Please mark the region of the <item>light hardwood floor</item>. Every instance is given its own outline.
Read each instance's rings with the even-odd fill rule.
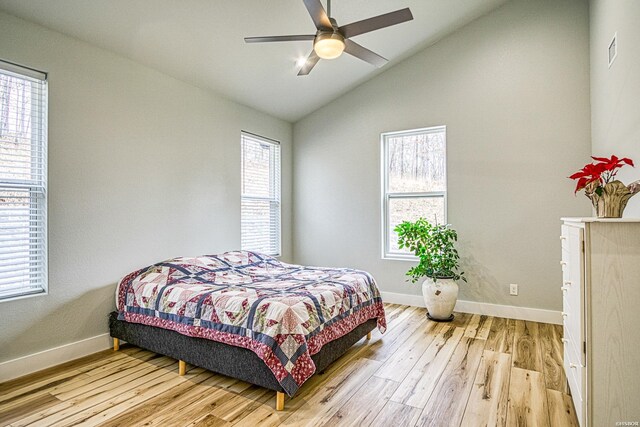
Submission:
[[[573,426],[577,424],[562,367],[561,326],[459,313],[453,323],[437,323],[427,320],[425,309],[387,304],[388,331],[383,335],[374,330],[372,341],[361,340],[323,374],[312,377],[293,399],[286,398],[284,411],[275,411],[275,392],[257,387],[190,366],[185,377],[179,377],[177,361],[124,344],[118,352],[106,351],[0,385],[0,425],[37,426],[97,425],[106,426],[274,426],[278,425],[373,426]]]

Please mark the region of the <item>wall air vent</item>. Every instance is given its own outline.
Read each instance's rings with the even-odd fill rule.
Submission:
[[[616,32],[613,37],[609,45],[608,50],[608,65],[610,69],[615,60],[617,56],[618,45],[617,40],[617,32]]]

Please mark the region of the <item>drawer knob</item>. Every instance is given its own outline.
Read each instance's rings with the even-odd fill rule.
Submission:
[[[562,286],[561,289],[563,292],[564,293],[565,293],[569,290],[568,289],[566,286]]]
[[[560,263],[562,266],[566,266],[567,264],[567,262],[565,261],[560,261]]]
[[[568,238],[565,236],[561,235],[560,238],[560,240],[565,240]]]
[[[561,313],[563,318],[564,318],[568,317],[568,313],[564,312]]]
[[[564,343],[568,343],[570,341],[568,339],[564,338],[563,337],[561,341]]]

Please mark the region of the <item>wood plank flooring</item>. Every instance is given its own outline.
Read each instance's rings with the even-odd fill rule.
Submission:
[[[275,392],[190,366],[185,377],[179,377],[177,361],[124,344],[118,352],[106,351],[8,382],[0,384],[0,426],[254,426],[576,426],[577,421],[562,367],[562,328],[554,325],[460,313],[452,323],[437,323],[427,320],[425,309],[387,304],[388,331],[382,335],[375,330],[371,341],[361,340],[322,374],[313,376],[293,399],[286,398],[284,411],[275,411]]]

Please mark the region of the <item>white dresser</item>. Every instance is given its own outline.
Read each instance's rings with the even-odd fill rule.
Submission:
[[[561,239],[563,280],[564,366],[580,426],[616,426],[617,422],[640,422],[640,219],[563,218]]]

